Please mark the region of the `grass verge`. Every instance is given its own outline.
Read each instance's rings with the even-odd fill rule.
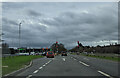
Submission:
[[[91,55],[87,54],[89,55],[83,54],[79,54],[81,55],[91,57],[97,58],[110,60],[120,62],[120,58],[118,57],[105,56],[93,55]]]
[[[81,54],[79,55],[90,57],[103,59],[110,60],[118,62],[120,62],[120,57],[118,57],[106,56],[95,55],[85,54]],[[78,55],[76,53],[72,53],[74,55]]]
[[[34,59],[44,57],[39,55],[34,56],[36,55],[32,55],[28,56],[14,56],[10,57],[2,58],[2,73],[3,77],[4,75],[12,72],[21,68],[25,67],[26,64],[27,66],[30,62],[30,61]]]

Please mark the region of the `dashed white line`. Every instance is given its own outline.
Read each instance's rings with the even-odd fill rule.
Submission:
[[[65,61],[65,58],[63,58],[63,61]]]
[[[105,76],[109,77],[110,78],[114,78],[109,75],[101,71],[97,71],[100,73],[104,75]]]
[[[43,65],[43,67],[45,66],[47,65]]]
[[[32,73],[36,73],[40,70],[37,70]]]
[[[80,63],[86,66],[91,66],[83,62],[79,61]]]
[[[75,58],[74,60],[76,60]]]
[[[44,63],[47,65],[49,63]]]
[[[31,75],[27,75],[29,76],[25,78],[29,78],[33,76]]]
[[[52,60],[49,60],[51,61],[48,61],[49,64]]]
[[[38,68],[40,69],[44,68],[42,67]]]
[[[84,58],[82,59],[88,60],[90,59]]]

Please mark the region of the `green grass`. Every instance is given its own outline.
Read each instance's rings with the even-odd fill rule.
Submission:
[[[31,55],[29,56],[16,56],[10,57],[2,58],[2,66],[9,66],[7,67],[2,67],[2,75],[4,75],[12,72],[21,68],[25,67],[26,64],[27,66],[30,62],[30,61],[34,59],[44,57],[39,55],[33,56],[35,55]]]
[[[82,54],[80,55],[91,57],[97,58],[110,60],[115,61],[116,61],[120,62],[120,58],[118,57],[105,56],[93,55],[88,55]]]

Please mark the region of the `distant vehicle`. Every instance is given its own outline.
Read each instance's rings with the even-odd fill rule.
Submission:
[[[58,53],[53,54],[56,56],[57,54]]]
[[[42,55],[45,56],[46,56],[46,52],[43,52]]]
[[[52,51],[48,51],[46,55],[47,58],[52,57],[50,58],[54,58],[54,53]]]
[[[61,55],[63,56],[67,56],[67,52],[62,52]]]
[[[35,53],[35,55],[41,55],[39,53]]]
[[[35,52],[31,52],[30,55],[35,55]]]
[[[79,55],[81,53],[78,52],[75,54]]]

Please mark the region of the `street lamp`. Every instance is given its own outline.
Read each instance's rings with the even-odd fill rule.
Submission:
[[[23,22],[25,21],[21,21],[19,24],[19,49],[21,45],[20,44],[21,40],[20,42],[21,36],[21,28],[22,22]],[[20,54],[20,49],[19,52]]]

